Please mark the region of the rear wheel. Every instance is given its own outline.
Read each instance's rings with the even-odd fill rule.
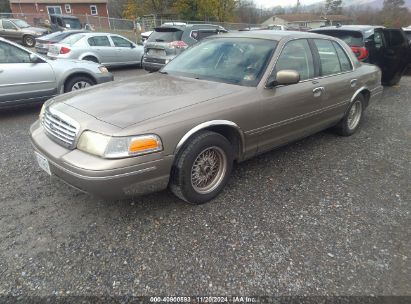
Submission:
[[[75,91],[89,87],[95,84],[93,80],[91,78],[84,76],[76,76],[70,79],[66,82],[64,91],[65,93]]]
[[[98,59],[96,57],[92,56],[85,56],[87,57],[83,58],[83,60],[89,61],[97,63],[99,63]]]
[[[363,116],[365,100],[363,95],[360,94],[352,103],[349,109],[344,117],[334,128],[337,134],[344,136],[350,136],[358,130],[361,120]]]
[[[232,169],[234,152],[230,142],[223,136],[214,132],[205,131],[197,134],[187,145],[177,158],[171,174],[170,185],[171,191],[182,200],[194,204],[202,204],[216,197],[222,190],[225,186],[229,178]]]
[[[36,41],[34,37],[29,35],[27,35],[23,37],[23,44],[28,47],[34,47],[36,43]]]

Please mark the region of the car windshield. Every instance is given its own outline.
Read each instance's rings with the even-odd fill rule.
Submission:
[[[63,18],[63,19],[65,23],[67,28],[74,29],[81,29],[82,27],[80,21],[78,19],[70,18]]]
[[[276,41],[270,40],[246,38],[216,38],[214,39],[207,39],[186,50],[173,60],[161,70],[162,73],[193,78],[240,85],[245,86],[256,86],[258,83],[277,45]]]
[[[66,44],[71,46],[73,45],[85,36],[84,34],[75,34],[66,38],[61,41],[62,44]]]
[[[150,42],[170,42],[182,40],[181,39],[183,32],[184,31],[174,28],[158,28],[152,32],[147,41]]]
[[[320,30],[318,31],[313,31],[320,34],[321,34],[335,37],[340,39],[347,43],[350,46],[364,46],[364,39],[362,33],[359,31],[339,30]]]
[[[14,23],[20,28],[27,28],[31,26],[26,22],[22,20],[13,20]]]

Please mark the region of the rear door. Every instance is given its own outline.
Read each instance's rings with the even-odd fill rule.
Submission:
[[[407,39],[405,35],[401,29],[382,29],[382,31],[386,45],[386,46],[383,50],[383,61],[382,65],[383,77],[383,82],[389,82],[400,75],[402,75],[409,62],[409,45]]]
[[[33,64],[29,59],[30,53],[6,42],[0,40],[0,107],[5,104],[12,102],[22,103],[29,101],[45,100],[52,96],[57,94],[57,85],[54,72],[48,62],[42,61]]]

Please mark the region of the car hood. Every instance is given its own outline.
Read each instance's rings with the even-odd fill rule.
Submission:
[[[97,119],[120,128],[125,128],[129,126],[185,108],[188,108],[196,104],[237,92],[240,87],[235,85],[205,81],[187,78],[164,75],[157,73],[147,74],[147,75],[134,77],[126,80],[109,83],[61,96],[55,100],[91,115]]]

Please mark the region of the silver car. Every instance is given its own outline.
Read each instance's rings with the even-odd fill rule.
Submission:
[[[29,104],[27,103],[41,102],[61,93],[73,91],[96,84],[107,82],[113,80],[113,76],[104,66],[95,63],[71,60],[49,60],[22,47],[16,44],[0,38],[0,108]]]
[[[34,47],[36,43],[35,38],[39,37],[48,33],[48,29],[40,28],[33,27],[23,20],[17,19],[0,19],[0,37],[6,38],[9,40],[15,41],[23,44],[29,47]]]
[[[143,46],[136,44],[125,38],[116,34],[102,33],[83,33],[70,36],[59,43],[50,47],[47,55],[52,58],[58,58],[86,60],[103,64],[106,66],[141,65],[141,62],[144,50]]]

